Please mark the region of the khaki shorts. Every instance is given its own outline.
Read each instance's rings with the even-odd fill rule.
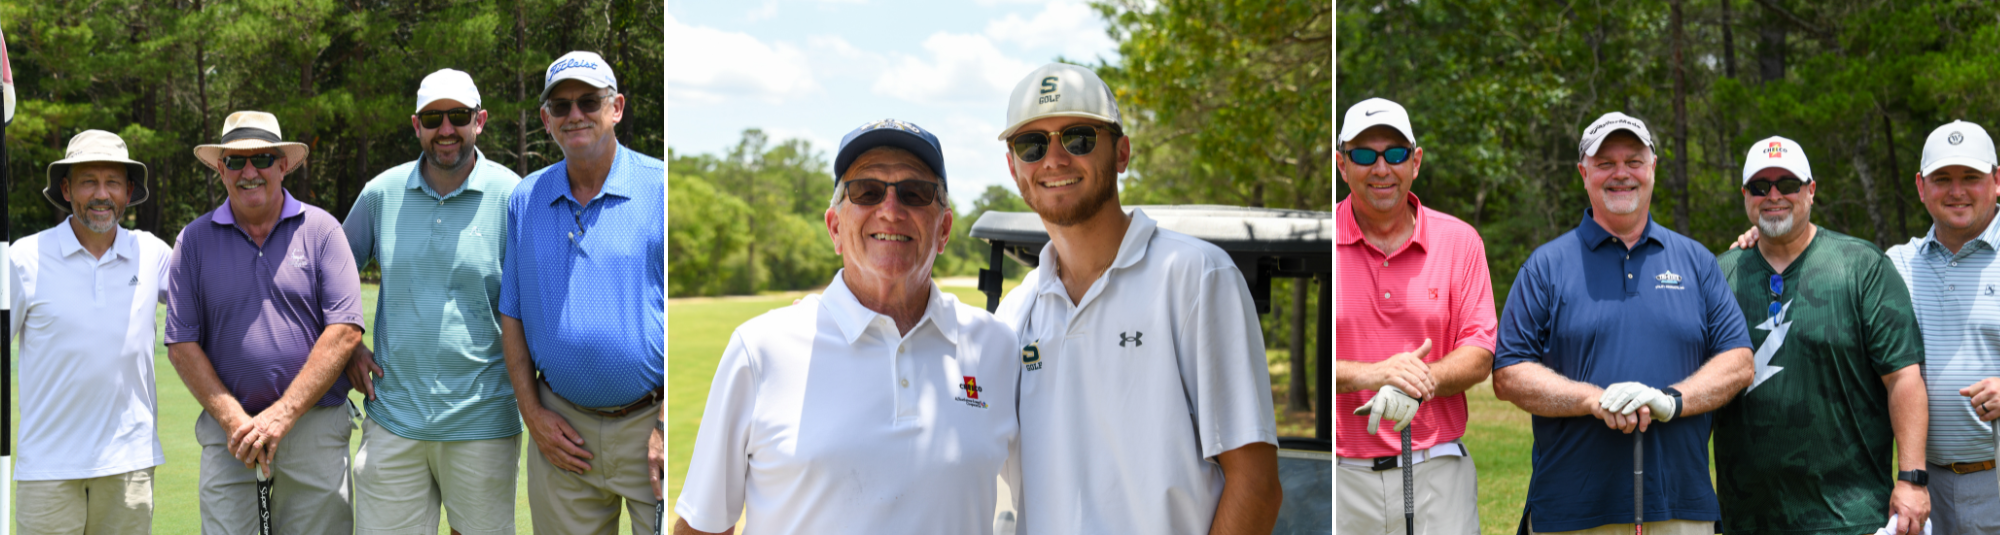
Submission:
[[[273,460],[275,482],[272,489],[271,508],[274,529],[281,534],[328,533],[351,533],[353,524],[349,481],[349,445],[353,428],[349,405],[312,408],[303,413],[280,443]],[[257,487],[254,473],[227,450],[228,435],[206,411],[197,418],[196,435],[202,449],[199,478],[199,494],[203,535],[247,535],[257,533]]]
[[[89,479],[36,481],[21,481],[17,482],[15,511],[17,531],[23,534],[150,534],[153,509],[153,467]]]
[[[1480,532],[1477,505],[1476,471],[1473,460],[1464,456],[1442,456],[1414,464],[1413,482],[1414,503],[1417,514],[1415,524],[1419,534],[1475,534]],[[1342,535],[1404,534],[1402,469],[1378,471],[1346,465],[1336,465],[1336,509]]]
[[[557,469],[534,446],[527,450],[528,493],[535,533],[547,535],[616,533],[621,504],[629,517],[633,533],[653,533],[657,500],[653,495],[647,460],[647,443],[660,416],[658,406],[613,419],[585,412],[553,393],[546,384],[538,384],[539,400],[544,407],[562,416],[581,436],[585,449],[595,457],[586,461],[593,468],[582,475]]]
[[[363,420],[363,438],[354,459],[354,505],[356,512],[355,533],[368,535],[413,534],[437,534],[440,505],[448,512],[450,527],[464,535],[515,534],[516,476],[521,453],[521,436],[470,441],[427,441],[407,439],[388,431],[370,419]]]

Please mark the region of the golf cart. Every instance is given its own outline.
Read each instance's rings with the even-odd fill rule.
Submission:
[[[1246,279],[1258,314],[1269,314],[1271,307],[1271,280],[1275,278],[1308,278],[1317,283],[1318,305],[1313,399],[1316,429],[1313,437],[1280,437],[1279,466],[1284,498],[1274,534],[1331,534],[1332,451],[1331,400],[1332,369],[1331,340],[1332,213],[1328,212],[1204,205],[1130,206],[1143,210],[1162,227],[1212,242],[1229,254]],[[969,234],[992,245],[988,267],[980,271],[979,288],[987,297],[987,311],[993,311],[1000,301],[1007,258],[1033,269],[1039,265],[1039,254],[1049,238],[1037,213],[987,212],[975,222]]]

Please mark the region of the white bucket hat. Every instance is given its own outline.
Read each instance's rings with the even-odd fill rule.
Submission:
[[[212,169],[219,171],[224,169],[221,154],[224,150],[268,148],[281,148],[291,169],[298,169],[307,158],[309,151],[308,146],[302,143],[282,141],[278,120],[271,113],[256,111],[239,111],[231,114],[226,118],[220,143],[199,145],[192,149],[197,158]]]
[[[47,171],[49,183],[43,192],[46,199],[64,212],[71,212],[71,205],[64,200],[60,184],[68,175],[71,167],[78,163],[107,162],[124,164],[127,168],[127,178],[131,185],[129,206],[141,204],[149,197],[145,184],[149,175],[147,166],[129,158],[129,151],[124,141],[117,135],[106,131],[92,129],[79,133],[69,141],[64,159],[49,164]]]

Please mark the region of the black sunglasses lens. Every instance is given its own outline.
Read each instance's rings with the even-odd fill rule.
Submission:
[[[1776,182],[1776,187],[1782,193],[1788,195],[1797,193],[1802,189],[1803,181],[1793,178],[1788,178]]]
[[[1077,126],[1062,131],[1063,147],[1070,155],[1077,156],[1089,155],[1094,149],[1097,141],[1095,129],[1087,126]]]
[[[857,180],[846,183],[848,201],[857,205],[867,206],[878,204],[885,200],[887,193],[887,184],[876,180]]]
[[[1383,151],[1382,155],[1386,162],[1393,165],[1401,164],[1409,160],[1412,154],[1412,150],[1407,147],[1392,147]]]
[[[920,181],[906,180],[896,184],[899,202],[908,207],[914,207],[927,206],[935,203],[937,192],[936,184]]]
[[[583,113],[588,114],[595,113],[601,109],[603,100],[599,98],[576,99],[576,105]]]
[[[438,112],[424,112],[418,114],[419,124],[426,129],[435,129],[440,127],[444,118],[442,113]]]
[[[461,108],[445,112],[445,117],[455,126],[461,127],[466,126],[470,123],[473,114],[473,110]]]
[[[241,156],[226,156],[224,159],[224,164],[227,169],[232,170],[239,170],[243,168],[246,158]]]
[[[1031,133],[1016,137],[1012,144],[1015,155],[1023,162],[1032,163],[1041,160],[1047,153],[1049,142],[1046,133]]]
[[[266,169],[271,167],[274,163],[276,159],[276,155],[268,154],[253,155],[249,159],[251,165],[259,169]]]
[[[549,101],[547,108],[551,115],[558,117],[566,117],[570,114],[571,106],[571,101],[563,100],[565,101]]]

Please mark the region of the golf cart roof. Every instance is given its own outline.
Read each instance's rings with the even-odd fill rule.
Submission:
[[[1331,212],[1213,205],[1145,205],[1127,207],[1128,213],[1133,209],[1142,210],[1162,227],[1203,239],[1231,253],[1274,253],[1287,256],[1300,253],[1330,255],[1332,251],[1333,229]],[[1048,241],[1046,228],[1037,214],[1016,212],[988,212],[975,222],[970,232],[972,238],[1005,242],[1010,246],[1034,246],[1036,255],[1040,246]],[[1025,264],[1031,260],[1017,257]]]

